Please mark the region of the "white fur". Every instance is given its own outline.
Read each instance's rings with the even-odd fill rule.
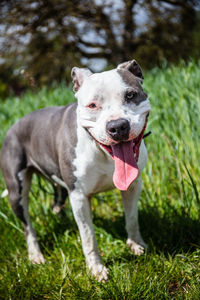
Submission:
[[[112,176],[114,171],[114,163],[111,156],[101,150],[99,145],[92,139],[81,125],[79,121],[79,112],[78,110],[77,115],[78,124],[77,129],[77,145],[75,150],[76,158],[74,161],[75,170],[74,174],[77,179],[75,185],[75,190],[70,195],[70,199],[73,211],[79,230],[81,237],[83,250],[90,270],[97,280],[104,281],[108,280],[108,272],[102,263],[98,251],[97,244],[93,227],[89,199],[92,194],[108,190],[114,188]],[[135,254],[139,255],[143,253],[145,244],[140,235],[139,230],[137,210],[137,203],[141,189],[141,182],[139,178],[136,182],[134,182],[128,192],[123,192],[122,195],[125,209],[128,238],[127,243]],[[141,173],[147,161],[147,152],[143,141],[142,140],[138,164]]]
[[[122,199],[124,207],[126,223],[126,228],[128,235],[127,244],[136,255],[142,255],[146,246],[140,234],[138,220],[138,215],[137,202],[138,202],[142,187],[142,183],[141,176],[139,176],[129,189],[128,191],[122,192],[121,191],[122,197]]]
[[[104,144],[109,145],[113,142],[105,130],[107,122],[113,120],[120,118],[124,118],[128,120],[130,124],[130,129],[129,140],[132,140],[137,137],[142,130],[144,126],[147,114],[150,110],[150,105],[148,99],[142,101],[139,105],[127,103],[124,100],[125,91],[129,88],[123,81],[121,77],[117,72],[115,68],[114,70],[91,75],[86,78],[78,92],[76,94],[79,104],[78,108],[80,124],[89,130],[89,131],[95,139]],[[88,105],[93,102],[97,104],[98,109],[91,110]]]
[[[92,222],[90,202],[88,198],[78,189],[73,191],[70,195],[70,200],[72,207],[73,212],[76,222],[78,226],[82,242],[82,246],[85,257],[90,271],[91,271],[92,275],[96,277],[100,282],[101,280],[105,281],[109,278],[107,276],[108,272],[106,268],[102,265],[101,259],[98,252],[97,243]]]
[[[111,71],[90,75],[84,79],[82,85],[76,94],[78,100],[77,119],[77,143],[75,151],[76,157],[73,163],[75,168],[74,175],[76,179],[74,191],[70,195],[70,200],[75,218],[80,232],[83,250],[90,270],[95,277],[99,280],[106,281],[108,278],[108,272],[102,263],[98,251],[97,244],[93,227],[89,197],[95,193],[102,192],[114,188],[113,180],[114,164],[113,160],[109,154],[87,133],[86,128],[96,140],[104,144],[110,145],[113,142],[106,132],[106,125],[108,121],[120,118],[126,118],[130,123],[131,129],[129,139],[133,139],[139,135],[145,125],[146,116],[150,109],[150,105],[148,99],[142,102],[138,105],[132,104],[126,104],[122,99],[127,87],[115,69]],[[144,251],[145,244],[140,234],[138,220],[137,203],[140,195],[142,183],[140,175],[127,191],[122,192],[122,197],[124,206],[126,222],[126,228],[128,235],[127,244],[136,255],[141,255]],[[143,140],[140,147],[138,163],[140,174],[144,167],[147,161],[147,152]],[[87,106],[94,101],[99,109],[92,110]]]
[[[92,194],[97,193],[101,191],[105,191],[114,187],[112,177],[114,169],[112,158],[102,151],[93,139],[88,134],[85,129],[81,126],[78,115],[77,118],[78,122],[77,131],[77,139],[78,137],[77,145],[75,150],[76,158],[74,161],[75,170],[74,174],[77,179],[75,185],[75,190],[70,195],[70,199],[73,211],[79,230],[81,236],[83,251],[84,252],[89,269],[93,275],[100,281],[106,281],[108,278],[108,272],[102,263],[98,251],[97,244],[93,227],[89,199]]]
[[[73,163],[75,167],[75,171],[74,174],[77,179],[76,184],[79,190],[80,190],[86,195],[90,195],[101,191],[105,191],[114,187],[112,177],[114,170],[114,166],[112,158],[107,154],[100,150],[100,146],[90,137],[84,128],[80,124],[78,120],[77,133],[77,139],[78,137],[77,145],[75,150],[76,158]]]

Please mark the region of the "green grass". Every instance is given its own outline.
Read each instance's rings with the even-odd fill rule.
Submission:
[[[144,186],[139,205],[139,212],[141,232],[149,247],[147,253],[140,257],[135,257],[125,245],[126,235],[124,228],[124,217],[119,192],[115,191],[97,195],[93,200],[93,212],[95,228],[100,252],[104,263],[108,267],[110,274],[110,280],[105,284],[97,283],[87,272],[81,246],[79,233],[68,200],[64,211],[58,216],[53,215],[51,208],[52,191],[50,185],[42,180],[42,185],[48,192],[38,189],[36,177],[31,192],[30,211],[34,226],[37,232],[40,245],[47,261],[45,265],[32,265],[28,260],[25,240],[21,223],[16,218],[11,211],[7,198],[0,199],[0,299],[173,299],[200,299],[200,196],[199,192],[200,164],[200,137],[199,124],[200,102],[200,62],[195,64],[192,60],[187,66],[182,63],[179,67],[169,67],[165,69],[156,69],[146,74],[144,86],[149,95],[152,107],[147,130],[154,132],[146,140],[149,156],[149,161],[143,173]],[[71,89],[62,86],[48,90],[43,89],[35,94],[28,92],[20,98],[10,98],[0,104],[0,144],[9,127],[20,118],[31,111],[47,106],[66,104],[74,99]],[[0,194],[5,188],[2,177],[0,177]]]

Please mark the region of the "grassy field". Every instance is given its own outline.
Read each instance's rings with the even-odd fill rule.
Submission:
[[[145,89],[149,95],[152,107],[147,130],[151,130],[152,134],[146,140],[149,156],[149,160],[143,175],[144,186],[139,205],[139,218],[142,235],[149,246],[147,252],[142,257],[135,257],[125,244],[126,236],[124,228],[124,216],[119,192],[115,190],[104,194],[100,194],[93,198],[93,212],[95,228],[100,252],[104,263],[109,269],[110,279],[106,284],[98,283],[90,277],[86,270],[84,257],[82,252],[79,233],[68,200],[63,212],[57,216],[53,215],[51,208],[52,193],[51,186],[46,182],[42,181],[43,190],[38,188],[37,178],[34,178],[34,184],[31,191],[30,211],[34,226],[37,232],[40,245],[47,261],[45,265],[32,265],[28,260],[25,240],[22,226],[11,211],[7,198],[0,199],[0,299],[134,299],[200,299],[200,185],[200,134],[199,125],[200,103],[200,63],[191,62],[187,65],[182,64],[178,67],[170,67],[163,69],[155,69],[149,73],[145,74]],[[34,94],[29,91],[20,98],[12,98],[0,103],[0,145],[8,128],[17,120],[33,110],[47,106],[60,105],[66,104],[74,99],[72,90],[62,86],[48,90],[44,89]],[[5,188],[2,177],[0,177],[0,194]]]

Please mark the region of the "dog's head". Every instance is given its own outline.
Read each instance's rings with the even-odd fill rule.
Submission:
[[[87,129],[90,134],[102,148],[115,158],[115,156],[127,156],[123,159],[128,160],[128,153],[130,149],[134,155],[136,162],[138,158],[139,147],[146,125],[147,119],[150,109],[150,105],[146,94],[142,88],[143,76],[141,68],[137,62],[134,60],[120,64],[116,69],[100,73],[92,73],[87,69],[82,69],[74,67],[72,70],[72,75],[74,86],[75,95],[78,101],[78,116],[82,126]]]

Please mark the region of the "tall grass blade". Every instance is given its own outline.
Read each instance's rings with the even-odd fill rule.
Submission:
[[[189,177],[194,191],[196,199],[197,204],[200,206],[200,200],[199,195],[196,184],[189,170],[186,165],[184,165]]]

